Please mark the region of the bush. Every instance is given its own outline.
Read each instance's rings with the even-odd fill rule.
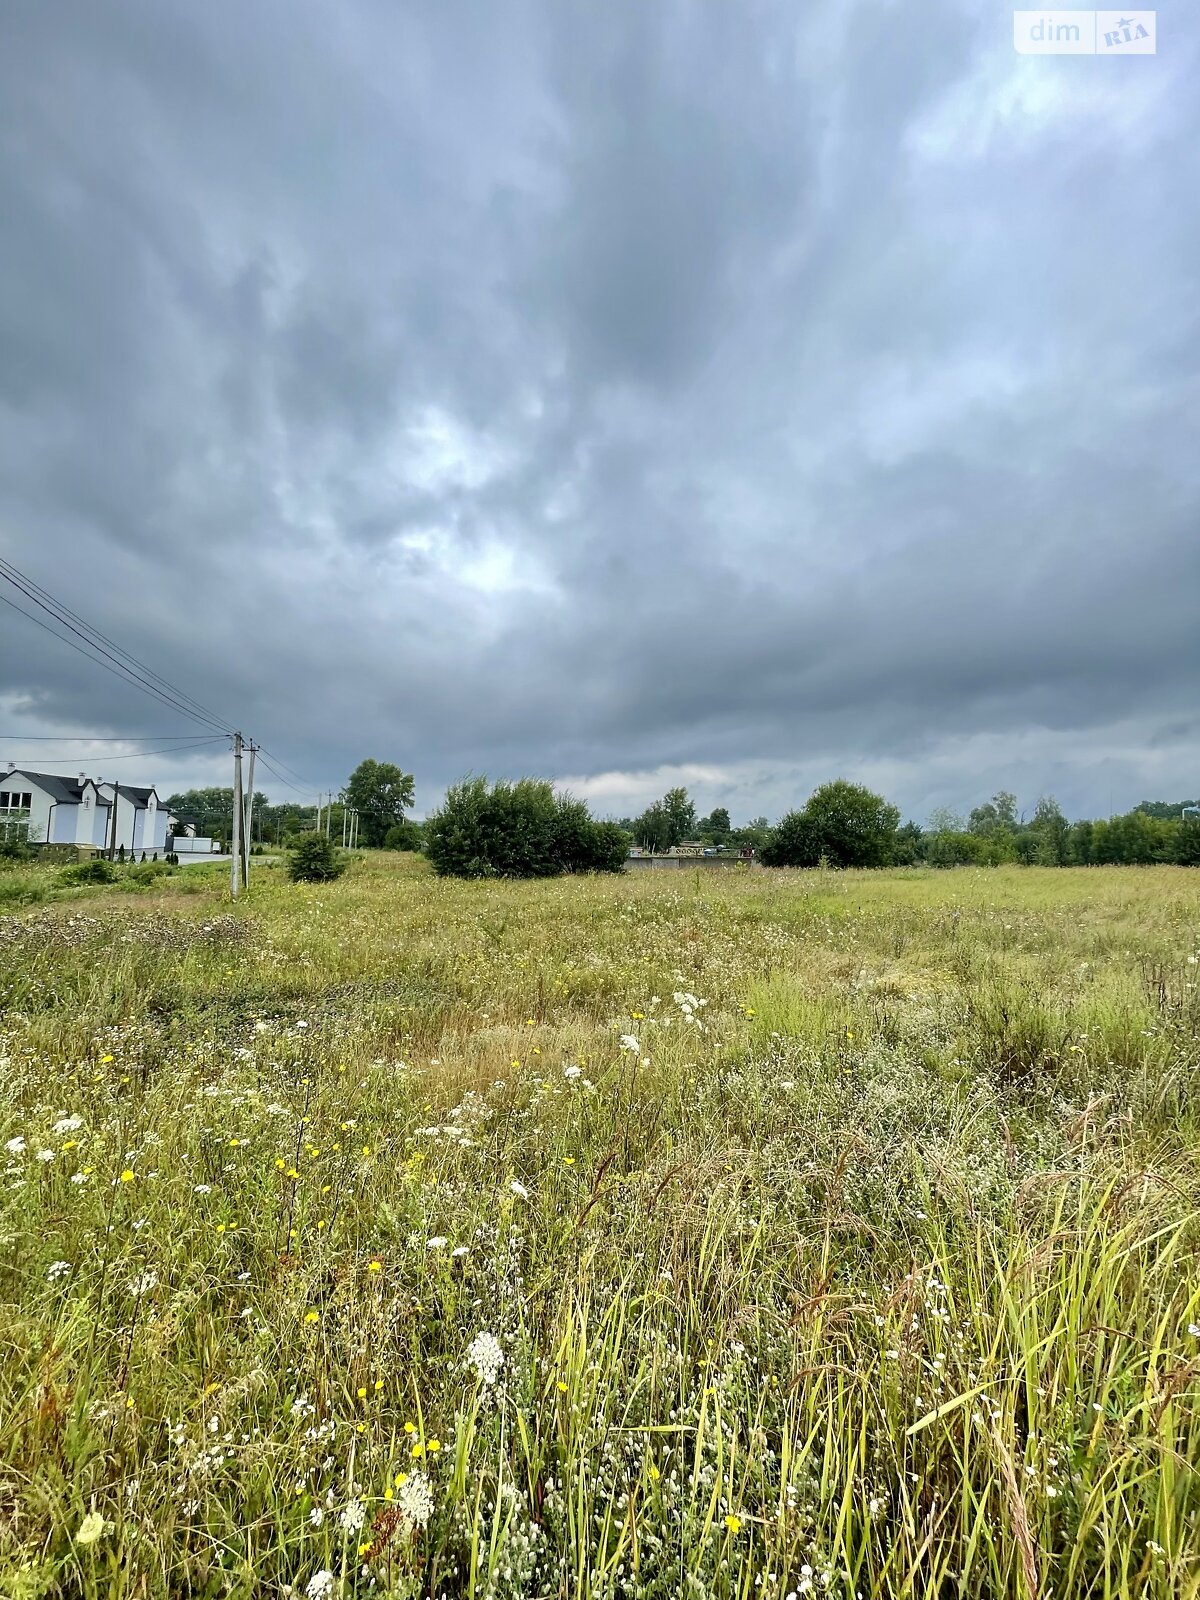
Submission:
[[[421,850],[423,843],[423,831],[421,825],[408,819],[402,819],[387,830],[383,840],[383,847],[389,850],[413,852]]]
[[[299,836],[290,855],[287,866],[288,876],[292,881],[318,882],[336,879],[346,870],[347,863],[342,853],[335,848],[331,839],[321,833],[310,832]]]
[[[104,884],[115,882],[120,875],[112,863],[100,856],[80,864],[64,869],[60,876],[60,883],[68,885]]]
[[[33,859],[34,851],[24,839],[13,839],[0,840],[0,868],[28,862]]]
[[[875,867],[889,865],[895,854],[899,811],[884,799],[864,787],[840,779],[817,788],[802,811],[787,814],[762,848],[761,859],[768,866],[816,866],[823,860],[835,867]]]
[[[489,788],[486,778],[468,778],[448,791],[443,806],[425,822],[425,850],[438,874],[471,878],[494,877],[524,878],[554,876],[567,872],[623,870],[629,840],[614,824],[594,822],[583,802],[555,794],[550,782],[527,778],[514,783],[499,781]]]

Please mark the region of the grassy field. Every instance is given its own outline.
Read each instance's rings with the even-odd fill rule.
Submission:
[[[1195,1093],[1200,1065],[1200,873],[1171,868],[855,873],[682,872],[518,885],[437,882],[414,858],[375,856],[329,887],[293,887],[268,868],[236,909],[203,868],[126,893],[32,891],[0,924],[0,1313],[0,1596],[343,1595],[537,1597],[1164,1596],[1200,1595],[1200,1160]]]

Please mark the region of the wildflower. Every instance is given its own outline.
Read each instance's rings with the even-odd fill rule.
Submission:
[[[122,1184],[134,1181],[135,1175],[133,1171],[127,1168],[121,1172],[119,1180]]]
[[[193,1186],[193,1193],[203,1196],[211,1193],[211,1186],[207,1184],[202,1183]]]
[[[321,1569],[308,1582],[305,1592],[309,1600],[327,1600],[333,1593],[335,1582],[333,1573],[327,1569]]]
[[[83,1125],[83,1118],[78,1115],[72,1115],[55,1122],[52,1131],[57,1137],[77,1130]]]
[[[75,1536],[76,1543],[87,1546],[96,1543],[103,1535],[106,1530],[106,1524],[105,1519],[101,1513],[93,1509],[83,1519]]]
[[[570,1065],[564,1068],[563,1076],[568,1081],[574,1081],[582,1076],[582,1067],[575,1065]]]
[[[741,1519],[737,1516],[733,1514],[727,1514],[724,1519],[725,1526],[732,1534],[736,1534],[740,1531],[741,1525]]]
[[[324,1521],[325,1513],[320,1507],[313,1507],[308,1516],[308,1521],[313,1528],[317,1528],[321,1527]]]
[[[304,1321],[309,1324],[316,1323],[319,1319],[319,1312],[315,1310],[310,1310],[305,1314]]]
[[[368,1271],[374,1273],[382,1272],[382,1261],[377,1257],[371,1259],[368,1263]]]
[[[397,1502],[398,1509],[414,1528],[424,1528],[433,1512],[433,1496],[429,1481],[423,1473],[416,1472],[408,1476],[399,1487]]]
[[[494,1335],[488,1332],[480,1332],[467,1349],[467,1361],[474,1367],[478,1380],[489,1386],[495,1386],[504,1362],[504,1353],[499,1341]]]
[[[640,1053],[641,1049],[639,1040],[633,1034],[621,1034],[619,1042],[621,1048],[634,1053]]]
[[[469,1247],[465,1246],[457,1246],[452,1252],[452,1256],[456,1258],[466,1257],[469,1253]]]
[[[70,1181],[76,1185],[82,1185],[86,1183],[89,1175],[87,1171],[83,1170],[72,1175]]]
[[[130,1281],[129,1286],[130,1292],[139,1297],[152,1291],[159,1281],[157,1274],[151,1271],[147,1271],[137,1276]]]
[[[510,1183],[510,1189],[512,1193],[522,1200],[528,1200],[529,1196],[529,1190],[515,1178]]]
[[[71,1263],[64,1260],[57,1260],[50,1265],[47,1272],[47,1277],[50,1282],[54,1282],[68,1275],[71,1270]]]
[[[36,1160],[40,1163],[44,1164],[54,1160],[54,1152],[49,1149],[40,1149],[36,1155]]]
[[[426,1247],[429,1251],[444,1248],[448,1241],[447,1237],[441,1236],[433,1236],[427,1240]]]
[[[351,1499],[343,1510],[339,1519],[341,1527],[349,1533],[357,1533],[362,1529],[365,1519],[365,1509],[361,1501],[357,1499]]]
[[[1195,1322],[1188,1324],[1188,1333],[1193,1337],[1200,1338],[1200,1324],[1194,1323]]]
[[[25,1153],[26,1149],[26,1141],[22,1136],[17,1136],[9,1139],[6,1143],[5,1148],[8,1153],[16,1155]]]

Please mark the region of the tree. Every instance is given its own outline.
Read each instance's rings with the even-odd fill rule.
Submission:
[[[485,777],[471,777],[450,788],[441,807],[424,824],[425,851],[438,874],[470,878],[493,877],[545,877],[570,872],[622,870],[628,851],[628,837],[616,824],[593,821],[584,802],[556,793],[549,782],[527,778],[514,783],[499,781],[490,787]]]
[[[824,860],[835,867],[872,867],[890,864],[895,854],[899,812],[896,807],[864,787],[840,779],[817,788],[802,811],[788,814],[772,833],[762,851],[762,860],[769,866],[813,866]]]
[[[657,852],[663,852],[669,848],[670,840],[670,823],[661,801],[656,801],[643,812],[633,823],[633,836],[637,844],[646,849]]]
[[[652,803],[633,824],[634,838],[639,845],[657,852],[665,852],[688,837],[696,827],[696,813],[694,803],[689,799],[686,789],[679,787],[671,790],[659,801]]]
[[[1179,823],[1175,841],[1174,859],[1177,864],[1187,866],[1200,866],[1200,819],[1186,818]]]
[[[989,837],[999,831],[1015,829],[1017,821],[1016,796],[1008,791],[998,791],[989,802],[972,810],[968,825],[969,832]]]
[[[369,758],[362,761],[352,774],[342,795],[345,804],[359,811],[359,840],[363,845],[382,847],[389,828],[403,820],[404,808],[412,805],[414,798],[414,778],[392,763],[381,763]]]
[[[322,833],[310,832],[299,836],[287,862],[288,877],[293,881],[317,882],[328,881],[339,877],[346,869],[346,858],[340,851],[336,850],[331,839]]]
[[[723,807],[718,807],[707,817],[700,819],[694,827],[698,837],[714,844],[727,842],[732,827],[728,810]]]
[[[673,846],[688,838],[694,829],[696,822],[696,809],[685,788],[679,787],[669,790],[663,799],[662,806],[668,820],[670,837],[668,846]]]
[[[423,831],[421,825],[410,819],[404,819],[389,828],[384,839],[384,847],[389,850],[411,852],[419,851],[422,847],[423,839]]]

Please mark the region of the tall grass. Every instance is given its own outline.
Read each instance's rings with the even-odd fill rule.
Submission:
[[[411,859],[375,857],[332,886],[291,886],[266,869],[239,906],[173,878],[148,895],[32,909],[0,925],[5,1162],[0,1200],[0,1595],[312,1595],[646,1597],[1197,1595],[1200,1503],[1200,1170],[1194,1113],[1198,884],[1180,869],[691,875],[508,885],[435,882]]]

